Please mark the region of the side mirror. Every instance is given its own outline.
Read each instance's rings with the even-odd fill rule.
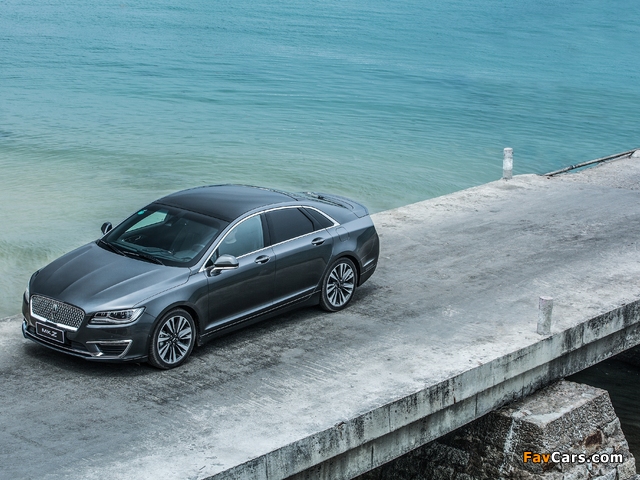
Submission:
[[[236,257],[232,255],[228,254],[221,255],[214,263],[212,268],[215,270],[228,270],[238,268],[239,263]]]
[[[106,222],[102,225],[101,230],[103,234],[106,234],[113,229],[112,225],[110,222]]]

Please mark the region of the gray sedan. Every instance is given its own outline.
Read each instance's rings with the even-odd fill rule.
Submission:
[[[69,354],[97,361],[148,361],[156,367],[166,369],[178,366],[188,358],[194,347],[218,336],[292,308],[316,303],[329,312],[341,310],[350,302],[356,289],[374,273],[379,255],[378,236],[366,208],[358,203],[340,196],[314,193],[291,193],[256,187],[233,185],[220,185],[189,189],[166,196],[139,210],[113,229],[110,223],[103,224],[103,237],[63,256],[32,275],[23,298],[23,336],[44,346]]]

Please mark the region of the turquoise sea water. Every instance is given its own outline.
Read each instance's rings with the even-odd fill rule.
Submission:
[[[514,147],[515,173],[541,173],[578,162],[640,146],[640,93],[637,63],[640,39],[637,0],[509,2],[505,0],[443,1],[328,0],[321,2],[295,1],[121,1],[2,0],[0,12],[0,316],[18,313],[22,291],[30,273],[63,253],[97,237],[103,221],[117,222],[143,204],[171,191],[203,184],[237,182],[289,189],[330,191],[358,198],[377,212],[500,178],[503,146]]]

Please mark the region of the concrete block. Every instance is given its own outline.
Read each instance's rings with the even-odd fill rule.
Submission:
[[[539,297],[539,313],[538,318],[537,333],[543,335],[549,335],[551,332],[552,315],[553,305],[553,298],[549,297]]]
[[[598,476],[596,477],[592,477],[592,480],[616,480],[617,473],[615,469],[614,469],[603,475]]]
[[[421,466],[420,476],[410,478],[471,478],[475,480],[514,479],[523,480],[578,480],[598,478],[605,480],[627,479],[635,475],[635,464],[606,391],[585,385],[561,381],[478,419],[410,453],[412,462]],[[622,454],[625,464],[602,464],[580,463],[579,454],[589,457],[594,454]],[[534,462],[531,456],[524,462],[524,452],[544,454],[560,451],[561,458],[544,462]],[[384,466],[385,476],[378,478],[404,479],[404,476],[393,476],[395,461]],[[375,472],[370,476],[363,476],[360,480],[374,480]]]
[[[618,418],[615,418],[615,419],[604,426],[602,430],[604,435],[608,437],[611,437],[615,435],[620,435],[621,431],[621,429],[620,422]]]
[[[617,480],[625,480],[633,478],[636,474],[636,467],[635,458],[631,457],[622,464],[617,467]]]
[[[474,478],[466,474],[456,474],[455,479],[453,480],[476,480]]]
[[[562,480],[583,480],[589,478],[589,472],[586,465],[578,465],[570,470],[570,471],[562,475]]]

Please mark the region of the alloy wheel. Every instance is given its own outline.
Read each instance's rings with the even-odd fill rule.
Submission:
[[[338,310],[344,307],[350,301],[355,289],[356,273],[353,265],[350,261],[344,260],[336,264],[330,272],[326,281],[325,289],[326,301],[331,310]]]
[[[163,369],[167,369],[176,367],[183,363],[189,356],[194,348],[196,337],[196,333],[195,324],[190,314],[186,311],[182,309],[176,309],[164,316],[157,325],[153,334],[149,354],[149,362],[156,367]]]
[[[189,323],[185,317],[177,315],[168,318],[164,324],[160,329],[157,345],[159,355],[167,364],[175,364],[184,358],[188,352],[193,341],[193,331]]]

